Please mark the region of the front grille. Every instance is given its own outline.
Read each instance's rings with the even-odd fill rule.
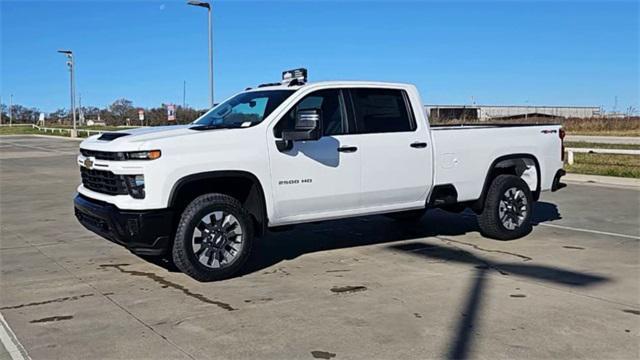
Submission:
[[[116,175],[109,171],[98,170],[81,167],[81,176],[83,185],[90,190],[110,195],[127,195],[128,193],[126,185],[123,176],[119,175]]]
[[[80,149],[81,154],[86,157],[93,157],[99,160],[105,160],[118,161],[125,160],[123,152],[113,152],[99,151],[84,149]]]

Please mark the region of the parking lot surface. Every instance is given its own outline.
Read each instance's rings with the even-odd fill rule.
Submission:
[[[35,359],[315,359],[542,358],[637,359],[640,355],[640,190],[631,188],[571,184],[558,193],[545,193],[535,207],[533,233],[522,239],[505,242],[482,238],[473,217],[430,210],[419,224],[405,224],[377,216],[305,225],[259,239],[246,273],[234,279],[202,284],[178,272],[165,262],[145,260],[83,229],[73,216],[72,199],[80,177],[75,161],[78,142],[38,137],[0,137],[0,312],[25,351],[0,350],[0,359],[27,355]]]

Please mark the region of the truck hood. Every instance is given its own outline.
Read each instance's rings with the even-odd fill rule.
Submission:
[[[194,125],[180,125],[162,126],[138,128],[115,131],[109,131],[99,135],[95,135],[88,138],[81,143],[80,147],[86,149],[106,151],[134,151],[140,149],[144,143],[159,139],[174,138],[176,137],[198,135],[200,131],[189,130]]]

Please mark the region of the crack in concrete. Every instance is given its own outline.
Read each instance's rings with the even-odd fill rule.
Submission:
[[[339,287],[335,286],[330,289],[333,293],[341,294],[346,293],[353,293],[357,292],[366,291],[368,287],[362,286],[347,286]]]
[[[534,259],[530,257],[525,255],[506,251],[490,249],[483,248],[475,244],[447,238],[438,236],[436,238],[444,242],[451,242],[472,247],[478,250],[483,252],[494,253],[498,253],[513,256],[520,258],[524,261],[530,261]]]
[[[311,351],[312,356],[317,359],[330,359],[337,356],[335,355],[337,354],[324,351],[319,351],[315,350],[317,351]]]
[[[87,294],[57,298],[43,301],[29,303],[10,306],[1,307],[0,310],[19,309],[25,307],[44,305],[52,303],[58,303],[68,301],[74,301],[86,297],[93,296],[95,294],[91,293]]]
[[[40,323],[53,322],[67,320],[73,319],[73,316],[69,315],[64,315],[60,316],[56,316],[46,317],[41,319],[31,320],[30,323]]]
[[[193,292],[181,285],[170,281],[154,273],[123,269],[123,267],[130,264],[104,264],[99,267],[106,268],[114,268],[123,273],[135,276],[145,277],[159,284],[164,288],[172,288],[181,291],[186,295],[202,302],[214,305],[228,311],[238,310],[227,303],[210,299],[201,294]]]

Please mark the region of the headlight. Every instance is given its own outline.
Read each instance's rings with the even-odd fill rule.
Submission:
[[[128,152],[124,153],[127,160],[153,160],[161,157],[161,150],[152,150],[150,151],[146,151]]]
[[[125,175],[124,177],[128,190],[129,194],[134,198],[139,199],[143,199],[145,196],[145,183],[143,175]]]

